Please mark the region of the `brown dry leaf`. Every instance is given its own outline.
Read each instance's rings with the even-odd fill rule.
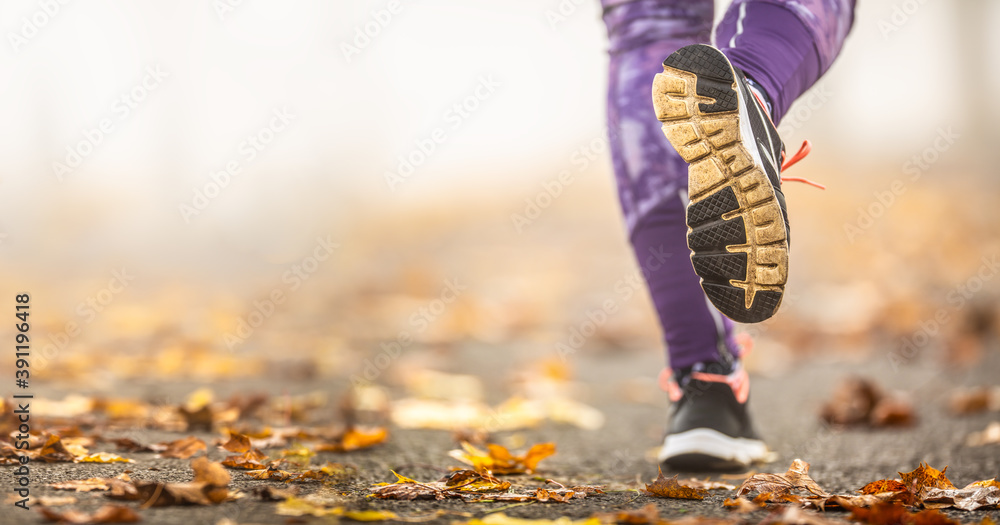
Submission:
[[[79,480],[73,480],[50,484],[49,486],[57,490],[73,490],[77,492],[87,492],[95,490],[104,491],[109,490],[116,484],[123,484],[129,481],[127,475],[123,473],[124,478],[91,478]]]
[[[963,389],[954,391],[951,395],[949,401],[949,406],[951,411],[956,414],[963,415],[987,411],[990,407],[991,394],[990,389],[983,387],[972,389]]]
[[[49,434],[45,439],[44,445],[33,454],[28,454],[34,456],[33,459],[48,462],[72,462],[75,456],[62,444],[59,436],[54,434]]]
[[[571,490],[565,492],[553,491],[543,488],[539,488],[534,491],[534,496],[537,501],[542,502],[554,501],[556,502],[567,503],[575,496],[575,492]]]
[[[949,506],[968,511],[997,507],[1000,502],[1000,487],[995,485],[979,486],[972,484],[962,489],[951,489],[929,488],[925,490],[922,501],[927,508],[936,508]]]
[[[508,492],[511,483],[497,479],[490,475],[470,470],[460,470],[451,473],[437,481],[423,483],[395,473],[397,481],[391,484],[380,484],[373,487],[372,496],[384,499],[413,500],[418,499],[435,499],[458,498],[468,501],[538,501],[538,493],[549,500],[565,501],[570,493],[577,498],[582,498],[589,494],[601,493],[599,487],[580,487],[581,491],[563,488],[556,490],[541,489],[541,494],[537,491],[532,494],[520,494]]]
[[[267,455],[257,449],[250,449],[240,455],[228,456],[221,464],[227,467],[248,470],[260,470],[268,467],[261,462],[267,459]]]
[[[866,484],[861,490],[861,494],[876,494],[886,492],[898,492],[907,490],[907,486],[899,480],[879,480]]]
[[[858,377],[847,377],[837,386],[831,399],[822,406],[820,416],[825,422],[836,425],[870,425],[878,427],[889,426],[907,426],[916,423],[912,403],[898,395],[888,395],[872,381]]]
[[[294,486],[287,488],[279,488],[268,485],[255,487],[252,492],[261,499],[265,501],[283,501],[295,496],[299,493],[299,488]]]
[[[781,513],[773,518],[769,523],[780,523],[786,525],[848,525],[846,521],[827,517],[827,515],[812,511],[805,510],[797,507],[786,507]]]
[[[112,439],[111,442],[117,446],[120,451],[131,452],[149,452],[154,450],[149,446],[143,445],[131,438],[125,437]]]
[[[960,525],[957,521],[951,520],[937,510],[926,510],[914,513],[907,510],[904,506],[894,503],[879,503],[869,508],[849,508],[852,520],[871,525]]]
[[[631,525],[655,525],[661,522],[657,505],[653,503],[649,503],[644,507],[638,510],[620,511],[616,513],[600,513],[593,515],[602,523],[617,523]]]
[[[133,523],[141,521],[141,517],[135,511],[128,507],[117,505],[104,505],[92,514],[87,513],[76,510],[69,510],[63,513],[59,513],[43,507],[38,510],[46,520],[54,522],[74,524],[103,524],[126,523]]]
[[[722,505],[740,514],[750,513],[756,511],[761,510],[761,506],[752,502],[744,497],[738,497],[734,499],[730,498],[725,499]]]
[[[696,489],[711,490],[735,490],[736,486],[725,482],[707,479],[705,480],[692,479],[687,479],[677,480],[680,485]]]
[[[207,450],[207,446],[205,442],[194,436],[187,437],[166,443],[162,443],[159,445],[165,447],[159,454],[160,457],[165,458],[188,459],[200,451]]]
[[[246,435],[230,431],[229,436],[229,440],[222,446],[225,450],[236,453],[244,453],[250,451],[251,447],[250,438]]]
[[[808,474],[809,464],[799,459],[795,459],[785,474],[771,474],[765,473],[752,475],[744,481],[737,491],[737,496],[742,496],[752,492],[758,492],[762,495],[769,494],[763,501],[781,502],[790,501],[784,496],[795,496],[792,492],[796,490],[804,490],[814,496],[825,497],[831,496],[818,485]],[[753,500],[758,503],[761,495]]]
[[[321,443],[315,447],[315,451],[346,452],[370,447],[385,442],[388,437],[388,430],[384,427],[368,428],[352,426],[345,431],[331,442]]]
[[[74,462],[93,463],[114,463],[119,462],[130,463],[134,463],[134,461],[130,459],[122,457],[116,454],[102,452],[100,453],[96,453],[76,458]]]
[[[676,475],[671,478],[667,478],[663,475],[662,470],[658,470],[658,478],[651,484],[646,484],[645,492],[648,495],[665,498],[688,499],[702,500],[709,494],[707,490],[688,487],[678,484]]]
[[[1000,443],[1000,421],[996,421],[990,423],[983,431],[971,433],[967,438],[966,441],[967,446],[981,446],[989,444],[995,444]]]
[[[525,454],[518,456],[513,455],[508,449],[500,445],[491,443],[487,445],[488,451],[483,451],[466,442],[461,442],[463,450],[453,450],[449,452],[450,456],[473,467],[477,472],[491,472],[497,474],[509,474],[532,473],[536,470],[538,463],[545,458],[555,454],[556,448],[555,443],[542,443],[533,445]]]
[[[143,507],[156,506],[185,505],[189,504],[202,505],[217,504],[227,500],[229,496],[228,485],[231,477],[222,465],[210,461],[203,456],[192,461],[191,465],[195,473],[194,480],[186,483],[169,483],[142,481],[136,481],[113,487],[108,497],[116,499],[143,501]]]
[[[946,477],[947,465],[943,470],[939,471],[928,465],[921,463],[916,469],[908,473],[899,473],[903,484],[907,487],[908,490],[918,497],[922,497],[925,490],[930,488],[945,489],[954,489],[958,488]]]

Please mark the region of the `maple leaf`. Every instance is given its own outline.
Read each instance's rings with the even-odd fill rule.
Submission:
[[[450,456],[473,467],[477,472],[491,472],[497,474],[510,474],[533,473],[540,461],[556,453],[556,447],[554,443],[542,443],[533,445],[525,454],[518,456],[513,455],[507,448],[497,444],[487,444],[487,452],[477,448],[467,442],[461,442],[462,450],[453,450],[449,452]]]
[[[946,489],[954,489],[958,488],[946,477],[947,465],[943,470],[939,471],[928,465],[922,463],[914,470],[907,473],[899,473],[903,484],[916,496],[922,497],[924,491],[929,488]]]
[[[141,517],[133,510],[129,507],[117,505],[105,505],[98,509],[92,514],[85,513],[77,510],[69,510],[61,513],[53,511],[47,508],[40,508],[39,511],[46,520],[54,522],[74,524],[103,524],[126,523],[133,523],[141,521]]]
[[[697,489],[680,485],[677,481],[676,475],[671,478],[667,478],[663,475],[662,470],[658,470],[658,478],[651,484],[646,484],[645,492],[649,495],[663,498],[690,499],[701,500],[708,495],[708,491],[704,489]]]

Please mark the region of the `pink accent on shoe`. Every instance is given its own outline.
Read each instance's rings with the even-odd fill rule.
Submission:
[[[749,394],[749,378],[747,372],[742,368],[728,375],[723,375],[700,372],[692,372],[691,377],[700,381],[725,383],[731,387],[738,402],[742,404],[747,401]]]
[[[677,383],[674,379],[672,370],[668,368],[661,369],[658,379],[658,383],[662,391],[666,391],[671,402],[678,402],[683,395],[684,394]]]

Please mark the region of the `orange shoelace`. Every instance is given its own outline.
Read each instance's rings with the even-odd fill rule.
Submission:
[[[779,171],[783,172],[807,156],[811,151],[811,144],[808,140],[804,140],[801,147],[796,154],[786,160],[784,152],[782,150],[782,163]],[[793,177],[780,177],[780,181],[800,182],[825,190],[825,186],[805,178]],[[767,106],[760,97],[755,89],[750,89],[750,91],[761,107],[766,110]],[[768,111],[763,111],[773,126],[777,127],[772,120]]]
[[[794,155],[789,158],[785,159],[784,152],[782,152],[782,163],[780,169],[783,172],[807,156],[811,151],[811,144],[809,140],[804,140],[801,147]],[[781,181],[801,182],[821,189],[827,189],[824,185],[815,182],[808,179],[797,177],[781,177]]]

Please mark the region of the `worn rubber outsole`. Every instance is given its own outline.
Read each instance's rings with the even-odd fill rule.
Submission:
[[[788,237],[782,206],[766,173],[749,124],[746,104],[751,103],[740,93],[735,72],[725,55],[711,46],[697,45],[683,48],[664,60],[664,72],[655,76],[653,84],[653,104],[665,136],[689,166],[688,243],[695,272],[701,277],[701,286],[713,304],[725,315],[738,322],[755,323],[772,317],[781,303],[787,278],[788,256]]]

